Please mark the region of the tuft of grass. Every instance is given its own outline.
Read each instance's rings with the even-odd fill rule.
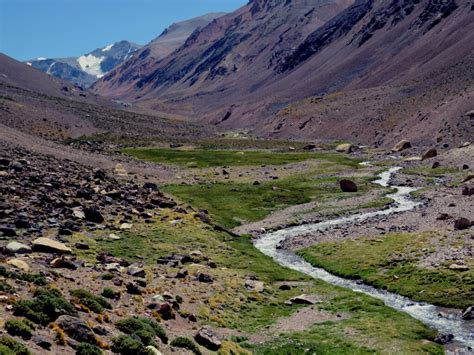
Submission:
[[[66,314],[76,316],[77,312],[73,305],[66,300],[58,289],[50,289],[39,289],[35,291],[33,300],[21,300],[13,305],[13,315],[25,317],[35,323],[43,325],[46,325],[56,320],[61,315]]]
[[[422,301],[441,306],[460,308],[468,307],[474,297],[474,290],[472,286],[474,275],[473,268],[466,272],[461,273],[456,271],[449,270],[446,266],[434,269],[425,269],[418,266],[418,262],[431,253],[431,239],[438,235],[434,232],[426,232],[424,233],[400,233],[390,234],[383,237],[367,237],[344,241],[319,244],[299,251],[298,254],[315,266],[324,268],[330,272],[343,277],[359,279],[378,288],[385,288],[392,292],[406,296],[417,301]]]
[[[202,354],[199,348],[195,342],[189,338],[185,337],[178,337],[172,340],[170,344],[171,346],[176,347],[183,348],[191,351],[195,354],[198,355]]]
[[[120,294],[120,293],[113,290],[112,288],[107,287],[105,288],[104,288],[101,295],[106,298],[112,299],[116,299]]]
[[[71,295],[76,298],[79,302],[91,310],[96,313],[102,313],[104,309],[112,309],[112,305],[104,298],[100,296],[93,295],[93,294],[83,289],[79,289],[71,291]]]

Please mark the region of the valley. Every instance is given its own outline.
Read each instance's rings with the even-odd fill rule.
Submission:
[[[212,12],[174,23],[143,47],[128,41],[116,42],[81,56],[21,62],[0,52],[0,355],[75,354],[81,355],[120,354],[124,355],[199,354],[239,355],[368,354],[471,354],[474,350],[474,132],[472,30],[474,7],[466,2],[335,0],[251,0],[233,12]]]

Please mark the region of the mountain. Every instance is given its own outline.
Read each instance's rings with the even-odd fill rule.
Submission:
[[[79,57],[50,59],[46,58],[40,58],[26,62],[29,65],[55,77],[68,81],[86,88],[93,84],[97,80],[120,64],[129,59],[141,46],[127,41],[120,41],[102,48],[99,48],[89,53]]]
[[[198,121],[230,128],[246,128],[270,137],[305,139],[353,139],[365,143],[388,144],[403,136],[425,142],[448,140],[459,141],[472,134],[472,124],[463,114],[472,108],[474,71],[474,7],[467,2],[456,0],[437,2],[426,0],[413,1],[337,0],[253,0],[237,11],[219,18],[192,34],[182,46],[161,60],[131,60],[102,78],[92,87],[95,92],[136,102],[153,109],[178,113]]]
[[[139,76],[141,72],[148,72],[155,63],[171,54],[183,44],[192,35],[194,31],[201,29],[217,18],[222,17],[226,13],[210,13],[205,15],[188,20],[172,24],[162,34],[139,50],[131,59],[127,61],[125,65],[116,68],[113,75],[114,78],[119,78],[117,83],[112,77],[107,79],[108,85],[116,91],[113,96],[117,96],[118,91],[125,94],[129,87],[123,83],[134,80],[132,78]]]

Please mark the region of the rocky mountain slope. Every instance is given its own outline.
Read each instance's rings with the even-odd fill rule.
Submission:
[[[93,84],[96,80],[100,78],[120,64],[129,59],[142,46],[126,41],[120,41],[98,49],[79,57],[61,58],[40,58],[25,62],[29,65],[55,77],[65,80],[86,88]]]
[[[156,137],[177,138],[186,135],[206,136],[213,130],[199,125],[133,112],[128,108],[119,103],[100,97],[66,82],[48,75],[32,67],[17,61],[7,56],[0,54],[0,126],[2,126],[2,134],[10,135],[8,127],[35,136],[61,141],[65,139],[106,133],[123,137]]]
[[[123,98],[160,111],[178,112],[194,120],[231,128],[247,128],[271,137],[352,139],[364,143],[391,144],[403,134],[423,144],[438,141],[460,141],[472,134],[472,122],[463,114],[472,109],[473,79],[474,8],[469,2],[450,0],[444,2],[351,0],[311,1],[254,0],[236,11],[218,19],[194,34],[175,52],[163,59],[125,63],[126,72],[116,70],[111,72],[94,85],[93,90],[104,95]]]
[[[225,13],[211,13],[188,20],[172,24],[162,34],[139,50],[132,58],[116,69],[112,75],[106,79],[109,85],[118,91],[113,95],[118,96],[118,92],[126,93],[128,86],[123,84],[140,76],[140,72],[146,72],[158,61],[168,56],[185,43],[189,36],[195,31],[201,29],[217,18],[222,17]],[[118,82],[113,78],[119,78]]]

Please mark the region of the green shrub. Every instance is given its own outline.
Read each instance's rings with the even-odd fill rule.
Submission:
[[[129,336],[125,335],[121,335],[112,339],[112,343],[111,350],[115,353],[126,355],[134,354],[135,355],[150,355],[150,352],[148,351],[143,343]]]
[[[134,334],[138,336],[141,340],[144,345],[155,345],[154,339],[157,335],[164,343],[167,343],[168,339],[166,334],[162,327],[156,322],[152,320],[147,318],[136,317],[132,317],[127,319],[117,322],[117,328],[123,332],[127,334]]]
[[[113,290],[112,288],[107,287],[105,288],[104,288],[102,293],[101,295],[106,298],[112,299],[116,299],[119,297],[120,293]]]
[[[32,321],[16,319],[12,318],[12,319],[7,320],[5,324],[5,329],[10,335],[23,337],[25,339],[30,339],[34,330],[34,325],[30,322]]]
[[[55,320],[61,315],[65,314],[75,316],[77,312],[73,305],[66,300],[58,289],[39,289],[35,291],[33,300],[22,300],[13,305],[13,313],[17,316],[22,316],[38,324],[46,325]]]
[[[76,355],[101,355],[103,354],[102,350],[98,347],[92,344],[86,343],[81,343],[77,346],[76,351]]]
[[[193,352],[194,354],[198,355],[202,354],[198,347],[194,341],[186,337],[176,337],[170,344],[171,346],[176,347],[184,348],[189,350]]]
[[[13,272],[9,271],[4,265],[0,266],[0,276],[2,276],[6,278],[11,278],[23,281],[30,282],[31,282],[38,286],[45,286],[47,285],[47,281],[46,277],[40,274],[26,273],[21,273]]]
[[[111,280],[116,276],[112,273],[107,273],[102,275],[101,274],[101,279],[104,280]]]
[[[13,291],[13,287],[8,284],[4,282],[0,282],[0,292],[11,293]]]
[[[9,354],[18,355],[29,355],[31,354],[27,347],[21,343],[7,336],[2,336],[0,339],[0,354],[5,355],[11,355]]]
[[[71,295],[76,298],[84,305],[94,312],[97,313],[102,313],[105,307],[107,309],[112,309],[111,304],[101,296],[96,296],[87,291],[83,289],[72,290]]]

